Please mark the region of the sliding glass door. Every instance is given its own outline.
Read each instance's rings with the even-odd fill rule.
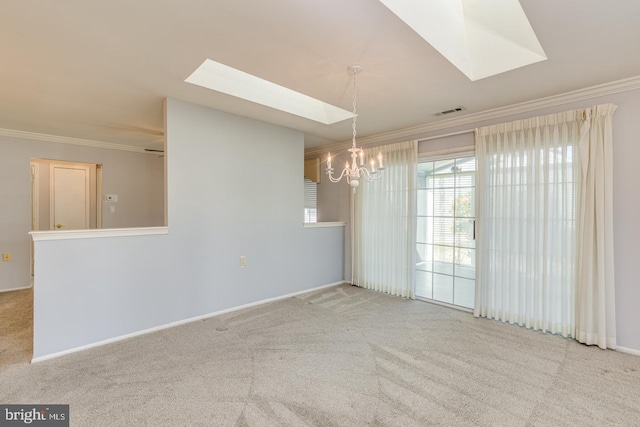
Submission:
[[[473,309],[475,290],[475,157],[466,157],[445,160],[421,162],[418,166],[418,182],[417,199],[418,205],[417,236],[416,296]]]

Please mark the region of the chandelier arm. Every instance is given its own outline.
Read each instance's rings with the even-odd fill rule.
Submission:
[[[335,183],[340,182],[345,175],[349,176],[348,175],[349,171],[345,168],[337,179],[333,175],[333,169],[331,168],[332,169],[327,168],[326,173],[328,176],[331,182]]]
[[[366,168],[365,167],[361,167],[360,169],[360,173],[362,177],[364,177],[367,182],[371,182],[382,177],[383,175],[383,170],[379,168],[376,172],[372,173]]]

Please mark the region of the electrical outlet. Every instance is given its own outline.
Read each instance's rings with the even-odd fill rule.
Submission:
[[[3,262],[7,262],[11,261],[11,254],[9,253],[4,253],[3,252],[2,257]]]
[[[246,267],[246,261],[245,256],[240,256],[240,267],[242,268]]]

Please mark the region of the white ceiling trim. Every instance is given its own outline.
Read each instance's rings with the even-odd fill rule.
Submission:
[[[608,95],[640,89],[640,76],[616,81],[565,93],[488,110],[417,126],[375,135],[358,139],[359,145],[363,147],[379,145],[398,138],[417,139],[427,133],[436,131],[479,122],[528,112]],[[335,152],[345,148],[351,140],[305,150],[305,156],[319,155],[330,151]]]
[[[51,142],[58,143],[83,146],[106,149],[134,152],[157,155],[157,152],[147,152],[141,147],[90,140],[45,134],[0,128],[0,136],[14,137],[17,138]]]

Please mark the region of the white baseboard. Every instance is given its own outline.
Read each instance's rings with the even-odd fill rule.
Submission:
[[[631,355],[640,356],[640,350],[633,349],[625,347],[617,346],[616,351],[618,351],[622,353],[631,354]]]
[[[34,285],[31,284],[23,287],[12,288],[8,289],[0,289],[0,293],[7,292],[22,290],[29,289]]]
[[[341,285],[346,282],[342,281],[313,288],[263,300],[210,313],[182,320],[177,321],[143,330],[111,338],[86,345],[43,356],[32,358],[31,363],[35,363],[63,356],[69,354],[90,349],[104,345],[155,332],[170,328],[232,312],[272,302],[297,296],[303,294]]]

